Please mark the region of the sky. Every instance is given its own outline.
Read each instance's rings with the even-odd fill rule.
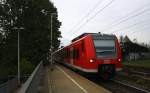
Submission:
[[[52,0],[58,11],[58,18],[62,23],[60,30],[62,34],[61,43],[62,45],[66,45],[69,44],[72,39],[86,32],[95,33],[99,32],[107,34],[114,34],[119,38],[120,35],[124,35],[123,36],[127,35],[132,40],[137,38],[137,42],[142,42],[149,43],[150,41],[150,37],[149,39],[150,33],[150,0]]]

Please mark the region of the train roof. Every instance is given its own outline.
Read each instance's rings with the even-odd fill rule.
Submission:
[[[77,37],[73,39],[72,39],[71,43],[72,42],[76,41],[83,37],[88,35],[89,34],[91,33],[84,33],[82,34]]]
[[[68,45],[61,48],[60,48],[52,53],[53,54],[54,54],[69,46],[77,41],[82,38],[90,34],[91,35],[92,35],[94,39],[115,39],[116,37],[116,36],[112,34],[108,34],[94,33],[85,33],[81,34],[81,35],[77,37],[72,40],[71,44]]]
[[[93,38],[97,38],[97,36],[102,36],[103,38],[107,38],[112,39],[110,38],[115,38],[116,36],[112,34],[107,34],[95,33],[84,33],[82,34],[77,37],[71,40],[73,41],[70,42],[74,42],[90,34],[93,36],[95,37]]]

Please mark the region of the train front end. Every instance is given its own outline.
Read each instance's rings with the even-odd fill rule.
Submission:
[[[104,79],[110,79],[114,77],[115,76],[115,72],[121,70],[122,66],[121,61],[122,61],[121,50],[119,43],[116,37],[117,36],[111,35],[107,35],[97,34],[93,34],[89,37],[93,38],[90,40],[92,40],[91,42],[93,46],[91,46],[91,50],[89,51],[89,56],[90,54],[89,59],[90,65],[97,69],[98,74]],[[94,51],[90,51],[92,50],[94,50]],[[93,65],[90,64],[92,63]]]

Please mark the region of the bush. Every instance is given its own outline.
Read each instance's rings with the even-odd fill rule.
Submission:
[[[34,65],[25,58],[22,58],[20,62],[20,67],[21,73],[20,71],[21,75],[27,75],[32,73],[35,67]]]

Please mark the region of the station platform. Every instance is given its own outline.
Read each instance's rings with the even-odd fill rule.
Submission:
[[[47,73],[48,81],[49,93],[111,93],[111,92],[96,84],[89,80],[84,77],[83,77],[67,68],[61,65],[60,65],[56,64],[58,65],[53,65],[53,69],[52,71],[49,67],[47,71],[48,75]]]

